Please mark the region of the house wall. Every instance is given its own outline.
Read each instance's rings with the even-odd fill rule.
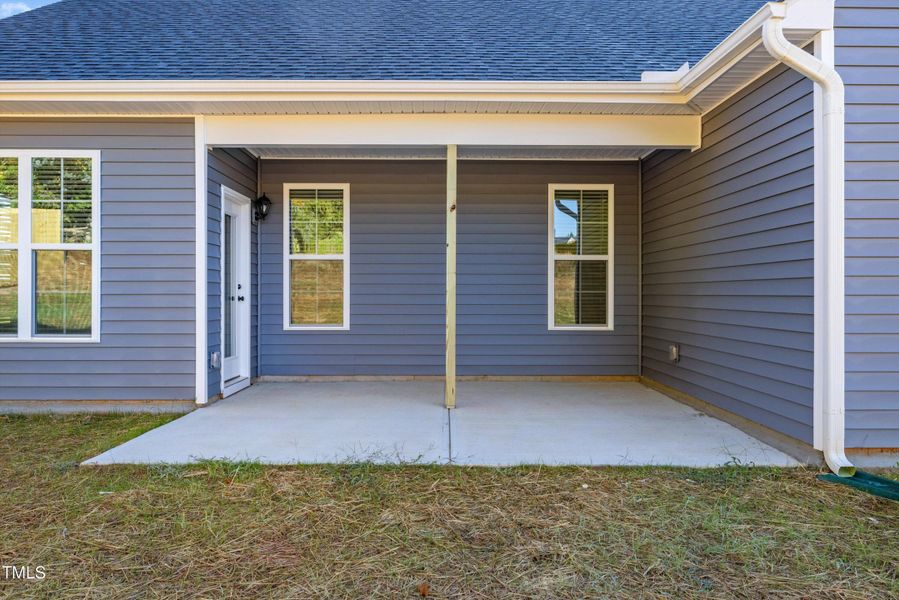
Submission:
[[[260,366],[262,375],[290,376],[309,375],[339,376],[362,375],[438,375],[443,369],[445,252],[444,236],[445,164],[437,161],[303,161],[262,161],[262,190],[274,201],[270,214],[261,225],[262,245],[261,269],[262,281]],[[350,183],[350,331],[283,331],[283,183]]]
[[[458,176],[458,292],[457,368],[459,375],[638,375],[637,289],[638,285],[638,170],[637,163],[524,161],[520,162],[461,161]],[[614,183],[615,217],[615,331],[605,332],[548,331],[547,306],[547,237],[548,185],[552,183]]]
[[[441,161],[262,161],[262,189],[275,203],[262,228],[261,375],[442,375],[444,371],[445,287],[445,163]],[[459,164],[458,227],[458,375],[593,375],[637,373],[637,172],[635,163],[463,162]],[[547,332],[547,185],[551,183],[615,183],[616,189],[616,328],[614,332]],[[282,330],[283,183],[323,182],[350,183],[351,219],[350,331],[323,332]]]
[[[848,447],[899,448],[899,67],[899,3],[874,0],[838,0],[836,15],[836,64],[846,84],[846,420]]]
[[[194,129],[192,120],[110,119],[55,120],[51,119],[1,119],[0,124],[0,149],[101,149],[101,343],[0,343],[0,400],[190,400],[194,398],[194,339],[195,335],[194,260]]]
[[[208,198],[207,213],[208,259],[207,296],[208,325],[207,329],[208,353],[221,352],[221,339],[222,299],[221,295],[222,273],[221,265],[222,255],[221,239],[222,229],[222,203],[221,190],[223,185],[253,200],[257,195],[257,166],[255,157],[240,149],[216,148],[209,152],[207,160],[208,170],[207,192]],[[255,351],[256,347],[257,323],[256,281],[257,267],[256,221],[251,224],[251,295],[251,377],[256,375]],[[211,398],[221,393],[221,371],[210,367],[207,360],[208,393]]]
[[[660,151],[645,161],[643,172],[643,372],[646,377],[811,444],[812,438],[813,325],[813,102],[811,83],[793,72],[779,66],[703,118],[703,147],[697,151]],[[681,360],[676,365],[668,360],[668,344],[680,344]]]

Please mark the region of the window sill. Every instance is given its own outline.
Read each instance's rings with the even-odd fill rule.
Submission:
[[[39,337],[25,338],[0,336],[0,344],[99,344],[101,340],[97,337]]]
[[[610,332],[614,331],[614,326],[548,326],[548,331],[578,332]]]

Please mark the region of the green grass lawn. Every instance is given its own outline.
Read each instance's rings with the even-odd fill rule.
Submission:
[[[172,418],[163,415],[0,417],[0,563],[46,567],[47,579],[34,584],[0,580],[0,596],[63,598],[416,598],[423,583],[438,598],[730,597],[885,598],[899,596],[899,504],[814,480],[815,471],[737,467],[709,470],[662,468],[525,468],[503,469],[359,465],[278,467],[216,463],[182,467],[77,467],[79,461]]]

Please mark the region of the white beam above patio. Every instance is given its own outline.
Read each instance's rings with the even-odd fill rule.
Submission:
[[[533,115],[519,114],[394,114],[384,115],[219,116],[207,118],[207,143],[214,146],[232,146],[249,147],[264,146],[319,145],[420,146],[452,144],[478,146],[608,146],[640,148],[697,148],[701,141],[701,117],[692,115],[570,115],[548,114]]]

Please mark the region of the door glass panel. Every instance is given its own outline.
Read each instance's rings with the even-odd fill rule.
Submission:
[[[231,215],[225,214],[224,221],[224,288],[225,292],[224,305],[224,356],[228,358],[234,356],[234,320],[233,315],[236,298],[233,271],[234,267],[233,252],[233,225]]]

